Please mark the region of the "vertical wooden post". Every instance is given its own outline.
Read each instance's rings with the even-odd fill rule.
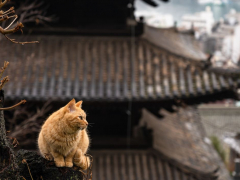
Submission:
[[[235,161],[235,171],[233,173],[233,180],[240,180],[240,158],[236,158]]]

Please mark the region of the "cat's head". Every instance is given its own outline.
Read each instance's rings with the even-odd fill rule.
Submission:
[[[74,130],[82,130],[88,127],[88,123],[86,119],[86,114],[82,108],[82,101],[80,101],[76,103],[75,99],[72,99],[67,105],[63,107],[64,115],[64,120],[65,120],[67,125]]]

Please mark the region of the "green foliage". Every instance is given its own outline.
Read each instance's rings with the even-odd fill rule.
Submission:
[[[214,148],[217,152],[223,161],[225,162],[226,158],[226,152],[225,152],[219,139],[215,136],[211,136],[210,138],[213,146]]]

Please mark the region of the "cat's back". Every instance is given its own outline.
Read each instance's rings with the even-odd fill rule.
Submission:
[[[87,130],[86,129],[81,131],[80,132],[80,138],[78,142],[78,146],[83,152],[87,152],[88,148],[89,148],[90,140]]]
[[[46,129],[52,129],[52,128],[54,129],[58,127],[60,116],[59,110],[53,113],[53,114],[49,116],[42,126],[41,132],[42,131],[46,131]]]
[[[42,126],[41,130],[39,134],[38,141],[38,143],[42,142],[44,143],[51,142],[53,137],[55,137],[59,136],[58,133],[59,130],[56,128],[60,127],[58,125],[59,122],[58,121],[59,117],[58,119],[59,114],[57,110],[56,112],[55,112],[47,118],[47,119]]]

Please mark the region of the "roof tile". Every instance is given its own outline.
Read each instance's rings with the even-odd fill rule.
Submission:
[[[195,65],[188,62],[182,57],[176,56],[153,45],[147,41],[141,38],[132,39],[125,37],[82,37],[48,36],[31,36],[25,40],[38,39],[40,44],[17,46],[10,42],[3,42],[7,45],[1,49],[4,58],[11,62],[7,73],[11,77],[11,81],[5,86],[6,94],[6,98],[17,99],[15,98],[38,99],[44,99],[53,98],[62,100],[74,97],[90,100],[103,99],[112,101],[132,98],[135,100],[145,100],[149,99],[158,100],[173,98],[203,95],[209,92],[219,91],[235,87],[237,83],[236,80],[214,72],[207,71],[202,68],[195,69]]]

